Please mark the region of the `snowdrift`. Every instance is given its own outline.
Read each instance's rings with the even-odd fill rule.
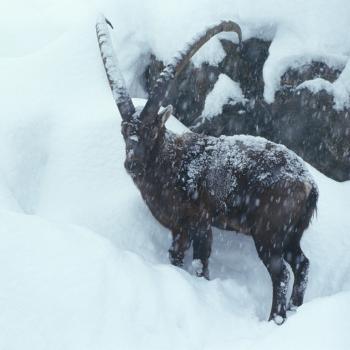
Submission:
[[[111,96],[100,59],[94,29],[96,8],[91,2],[84,7],[79,3],[67,12],[68,4],[57,5],[53,2],[33,1],[19,12],[15,26],[13,22],[14,13],[3,22],[2,36],[14,38],[2,44],[0,63],[0,107],[0,349],[269,349],[281,346],[285,349],[346,349],[350,347],[349,323],[350,301],[350,222],[347,215],[350,211],[350,183],[336,183],[311,168],[320,189],[319,213],[304,236],[302,245],[311,262],[310,275],[305,304],[280,327],[266,321],[271,304],[271,285],[267,271],[259,260],[251,238],[234,233],[215,230],[211,270],[212,281],[207,282],[192,275],[189,258],[185,271],[169,265],[167,253],[170,242],[170,234],[154,220],[123,168],[124,146],[120,131],[120,118]],[[113,11],[112,21],[128,14],[117,26],[139,29],[146,25],[131,11],[150,13],[150,7],[155,5],[158,22],[147,21],[145,37],[154,47],[163,48],[165,41],[152,42],[151,34],[171,23],[165,14],[176,10],[177,17],[181,13],[182,3],[154,1],[143,3],[132,0],[127,7],[122,0],[116,4],[106,1],[98,9]],[[137,34],[121,53],[120,60],[130,82],[136,68],[128,69],[125,58],[133,55],[132,46],[138,41]],[[170,120],[168,127],[178,132],[186,130],[175,120]],[[241,5],[242,14],[236,18],[251,23]],[[269,1],[269,12],[273,11],[275,1]],[[173,46],[177,48],[182,45],[176,39]],[[223,9],[227,8],[229,2],[223,1]],[[188,6],[197,6],[196,0]]]

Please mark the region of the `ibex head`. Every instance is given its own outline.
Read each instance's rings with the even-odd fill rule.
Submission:
[[[242,36],[239,25],[231,21],[224,21],[217,25],[209,28],[203,33],[199,35],[180,52],[165,68],[158,79],[156,85],[143,109],[136,110],[128,92],[123,78],[119,70],[117,60],[113,48],[106,20],[102,15],[96,23],[96,30],[102,58],[110,86],[116,103],[122,118],[122,133],[126,143],[126,159],[125,166],[129,173],[133,176],[141,175],[147,161],[147,157],[164,134],[165,123],[172,112],[172,106],[166,107],[163,111],[159,112],[163,101],[169,87],[170,81],[175,78],[183,69],[195,53],[208,41],[218,33],[231,31],[237,33],[239,38],[239,44],[241,45]]]
[[[150,124],[142,123],[140,118],[139,118],[141,111],[137,111],[134,113],[132,122],[122,120],[122,132],[126,146],[126,159],[124,164],[126,169],[132,177],[140,176],[142,175],[150,153],[157,142],[161,139],[165,132],[165,123],[171,115],[174,108],[170,105],[155,115],[154,122]]]

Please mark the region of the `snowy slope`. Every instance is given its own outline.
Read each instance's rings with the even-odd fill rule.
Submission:
[[[238,234],[215,231],[210,282],[193,277],[189,265],[186,272],[168,264],[167,252],[170,242],[169,233],[154,220],[123,168],[124,150],[120,130],[120,117],[113,102],[100,60],[94,29],[96,9],[115,11],[110,17],[114,20],[128,14],[129,26],[145,26],[149,44],[161,49],[165,42],[152,43],[151,33],[173,23],[167,20],[167,11],[183,10],[170,1],[168,10],[163,2],[153,0],[149,3],[133,1],[117,13],[118,5],[106,0],[99,5],[78,2],[73,6],[69,3],[37,0],[6,8],[1,36],[6,38],[1,46],[0,69],[0,282],[0,349],[255,349],[264,350],[281,346],[285,349],[349,349],[350,275],[350,223],[347,216],[350,211],[350,183],[339,184],[312,170],[320,189],[319,214],[305,235],[303,246],[311,261],[310,280],[305,303],[282,327],[266,322],[271,302],[271,287],[269,277],[257,255],[251,239]],[[159,12],[153,12],[158,21],[137,17],[143,10],[151,14],[151,3],[156,4]],[[135,36],[121,54],[136,59]],[[185,129],[173,119],[169,127],[181,132]],[[132,76],[133,70],[124,65],[125,72]],[[202,14],[204,22],[208,15]]]

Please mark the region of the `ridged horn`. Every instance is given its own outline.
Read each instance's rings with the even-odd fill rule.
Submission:
[[[183,69],[190,60],[193,55],[207,42],[214,36],[222,32],[234,32],[238,34],[239,44],[241,47],[242,37],[241,27],[237,23],[230,21],[224,21],[219,24],[209,28],[204,32],[198,35],[189,43],[187,45],[183,51],[180,51],[164,69],[160,75],[152,92],[145,106],[140,115],[140,119],[145,123],[151,123],[154,119],[160,108],[169,87],[170,81],[176,77]]]
[[[118,62],[113,47],[111,38],[109,33],[108,24],[111,25],[109,21],[102,15],[100,15],[97,20],[96,25],[96,32],[100,51],[103,63],[112,93],[122,118],[125,121],[130,121],[135,112],[135,108],[126,87],[124,79],[118,67]]]

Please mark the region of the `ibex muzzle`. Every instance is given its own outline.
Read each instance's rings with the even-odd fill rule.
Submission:
[[[244,233],[252,236],[259,256],[270,274],[273,286],[273,297],[270,318],[281,324],[286,317],[287,304],[286,297],[289,275],[286,262],[290,264],[295,277],[289,308],[302,304],[306,286],[309,262],[300,247],[300,241],[315,211],[318,197],[317,187],[301,159],[282,145],[278,145],[261,138],[249,136],[238,136],[214,138],[191,133],[176,135],[167,130],[164,125],[172,110],[171,106],[159,112],[171,80],[175,78],[198,50],[213,36],[224,31],[237,32],[240,45],[242,40],[240,27],[234,22],[224,22],[209,28],[190,43],[162,72],[143,110],[136,110],[128,93],[114,53],[105,20],[102,16],[97,22],[96,29],[102,58],[112,92],[122,118],[122,133],[126,143],[126,168],[155,218],[172,232],[173,242],[169,251],[171,263],[182,266],[186,250],[193,244],[193,259],[201,263],[197,275],[209,278],[208,267],[212,241],[212,226]]]

